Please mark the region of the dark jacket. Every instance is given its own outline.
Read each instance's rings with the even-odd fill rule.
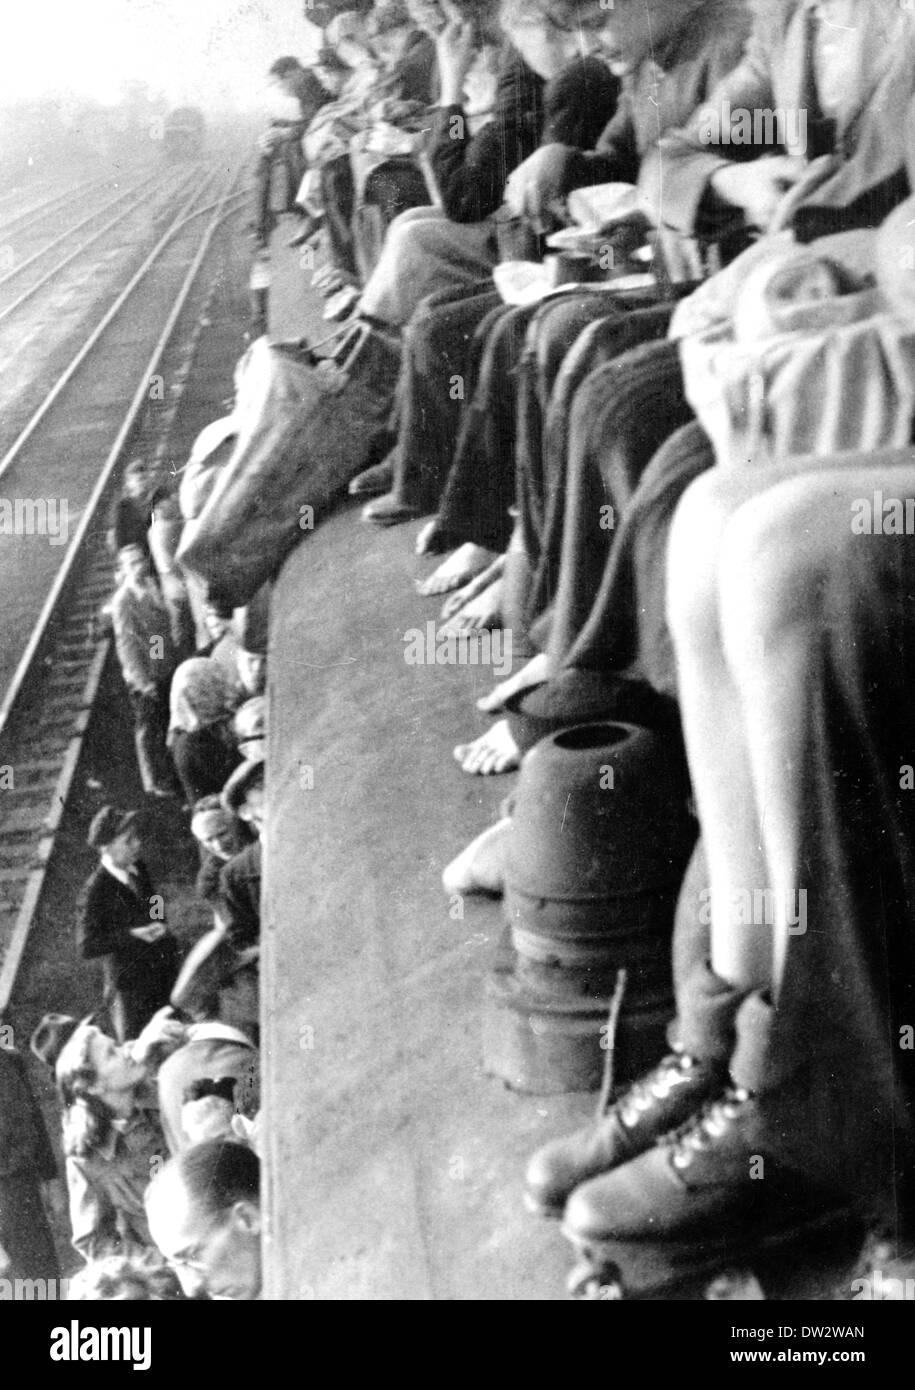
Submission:
[[[726,75],[738,65],[750,31],[750,16],[745,0],[708,0],[697,8],[693,7],[650,53],[625,79],[616,114],[603,130],[593,150],[583,145],[567,152],[559,194],[565,194],[577,188],[619,181],[637,184],[643,158],[665,132],[684,125]]]
[[[218,911],[234,944],[242,948],[258,944],[260,933],[260,903],[262,866],[261,845],[259,839],[225,862],[221,872]]]
[[[614,110],[620,86],[605,64],[596,59],[578,60],[548,85],[511,49],[505,58],[498,84],[494,118],[472,137],[462,106],[440,107],[435,118],[429,156],[445,214],[452,220],[467,223],[483,221],[501,207],[508,176],[545,141],[590,147]]]
[[[146,866],[141,862],[136,865],[137,886],[136,891],[119,881],[100,863],[87,882],[80,905],[77,926],[77,946],[84,959],[103,958],[107,993],[127,992],[166,1002],[177,972],[178,950],[174,937],[169,933],[151,944],[129,935],[133,928],[151,925],[156,920],[151,914],[151,898],[154,892]]]
[[[169,745],[172,759],[190,805],[194,805],[202,797],[220,793],[229,777],[243,759],[223,726],[210,726],[191,731],[179,730],[173,734]]]
[[[0,1046],[0,1182],[13,1178],[27,1176],[35,1182],[52,1180],[56,1175],[57,1166],[41,1111],[31,1089],[23,1057],[17,1052]]]

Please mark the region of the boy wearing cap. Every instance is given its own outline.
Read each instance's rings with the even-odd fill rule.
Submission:
[[[154,891],[147,868],[140,857],[142,844],[136,828],[136,814],[108,806],[101,809],[91,823],[87,843],[99,854],[100,862],[86,884],[80,908],[76,939],[83,959],[103,959],[106,999],[117,1041],[138,1036],[155,1011],[166,1004],[177,973],[179,955],[177,942],[163,921],[154,916]]]

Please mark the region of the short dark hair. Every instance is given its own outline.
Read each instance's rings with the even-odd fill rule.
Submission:
[[[204,1141],[182,1152],[174,1161],[191,1203],[206,1214],[215,1218],[230,1210],[239,1201],[258,1203],[260,1188],[260,1165],[257,1155],[249,1147],[233,1141],[216,1139]]]
[[[287,55],[279,58],[274,61],[269,70],[269,75],[281,79],[295,72],[302,70],[302,64],[296,57]]]

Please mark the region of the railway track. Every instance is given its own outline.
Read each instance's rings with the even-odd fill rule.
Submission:
[[[99,206],[16,263],[6,273],[0,274],[0,325],[33,298],[39,291],[52,282],[70,265],[85,254],[112,231],[148,205],[147,193],[154,184],[161,184],[161,174],[157,172],[146,177]],[[15,297],[9,303],[3,303],[3,290],[33,269],[50,254],[114,208],[119,211],[68,252],[65,256],[37,275],[25,288],[16,287]],[[182,175],[166,190],[166,196],[175,196],[200,176],[193,171]]]
[[[117,185],[117,176],[105,175],[89,182],[72,186],[22,210],[5,220],[0,221],[0,239],[6,240],[12,234],[21,235],[63,208],[96,196],[101,189],[107,186]],[[0,217],[4,207],[0,202]]]
[[[237,172],[219,184],[217,175],[201,181],[110,307],[98,321],[0,461],[0,509],[32,521],[32,534],[0,535],[0,578],[5,598],[0,660],[0,989],[0,1017],[8,1005],[42,889],[108,651],[109,637],[98,628],[99,608],[112,589],[112,562],[105,543],[105,511],[117,466],[129,448],[161,460],[204,319],[209,289],[201,272],[221,225],[241,210]],[[169,382],[168,390],[151,396],[151,381]]]

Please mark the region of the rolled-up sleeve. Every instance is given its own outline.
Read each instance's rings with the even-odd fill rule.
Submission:
[[[88,1261],[95,1259],[109,1250],[116,1240],[116,1225],[114,1209],[107,1196],[93,1181],[81,1161],[70,1155],[66,1161],[66,1175],[68,1188],[72,1246]]]

